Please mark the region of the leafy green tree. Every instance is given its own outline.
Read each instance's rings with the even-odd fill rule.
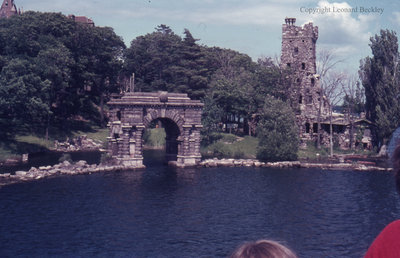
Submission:
[[[175,84],[172,79],[176,65],[179,61],[178,49],[183,39],[177,35],[166,25],[159,25],[153,33],[138,37],[131,42],[131,46],[125,52],[125,60],[124,69],[127,75],[135,74],[136,82],[135,86],[137,91],[156,91],[160,90],[173,92]]]
[[[296,160],[299,140],[298,139],[298,131],[295,125],[295,116],[289,104],[273,97],[269,95],[266,98],[260,117],[257,128],[257,136],[259,139],[259,144],[257,152],[257,158],[266,161],[273,161]]]
[[[123,52],[125,46],[121,38],[115,34],[112,28],[106,27],[92,27],[83,25],[79,25],[76,30],[74,43],[72,46],[74,57],[76,64],[72,74],[75,87],[79,89],[81,93],[80,95],[85,106],[85,113],[92,106],[100,106],[100,122],[104,125],[105,118],[104,111],[104,106],[111,93],[119,92],[119,77],[121,72]],[[79,103],[74,104],[79,107]],[[89,116],[89,118],[94,118]]]
[[[47,132],[50,125],[65,127],[67,121],[79,115],[92,120],[98,120],[97,117],[101,117],[100,121],[104,120],[103,107],[110,93],[118,91],[118,79],[122,63],[122,51],[125,47],[121,38],[117,36],[111,28],[92,27],[77,23],[61,14],[55,13],[26,12],[22,15],[14,16],[9,19],[0,19],[0,101],[3,108],[0,112],[2,121],[12,121],[13,129],[18,124],[18,128],[29,128],[33,131],[41,133],[45,127]],[[27,108],[28,112],[20,112],[21,108]],[[2,127],[3,131],[8,127]]]
[[[379,146],[386,143],[392,133],[400,124],[400,72],[398,44],[397,34],[393,31],[385,30],[381,30],[380,35],[376,35],[370,39],[370,45],[373,57],[366,57],[361,63],[359,72],[363,87],[365,88],[366,104],[366,114],[368,119],[374,123],[373,134],[373,138],[374,144]]]
[[[217,64],[218,69],[213,74],[210,83],[210,87],[208,97],[212,97],[215,101],[210,103],[216,103],[222,112],[221,123],[222,121],[225,125],[226,130],[228,130],[228,124],[233,123],[239,124],[241,120],[247,119],[257,109],[251,99],[254,90],[255,82],[254,75],[254,64],[249,56],[230,50],[214,48],[211,58],[214,58],[213,63]]]
[[[138,37],[131,42],[131,46],[125,52],[125,56],[124,71],[128,77],[135,72],[135,90],[140,91],[164,91],[186,93],[193,99],[200,99],[204,97],[208,85],[209,71],[206,65],[206,56],[202,46],[198,45],[189,30],[185,29],[183,39],[177,35],[166,25],[159,25],[153,33]]]
[[[49,81],[42,81],[35,71],[35,66],[26,60],[16,58],[11,60],[2,70],[0,76],[0,125],[2,133],[13,132],[30,127],[29,129],[36,129],[41,127],[47,119],[51,112],[49,102],[51,85]]]

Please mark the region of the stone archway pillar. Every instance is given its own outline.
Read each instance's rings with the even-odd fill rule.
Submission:
[[[178,166],[189,166],[196,165],[201,160],[200,147],[200,128],[202,128],[202,125],[183,125],[182,141],[180,151],[178,152],[177,161]]]
[[[122,126],[123,133],[122,138],[117,139],[118,145],[118,157],[116,158],[120,164],[131,167],[138,168],[144,168],[143,162],[142,149],[142,137],[145,126],[141,125],[135,126],[135,130],[133,130],[131,124]]]

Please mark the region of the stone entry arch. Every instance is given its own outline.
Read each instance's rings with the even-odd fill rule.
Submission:
[[[159,120],[163,123],[167,134],[166,141],[166,148],[167,160],[180,167],[191,166],[195,165],[201,160],[200,149],[200,129],[202,128],[201,119],[202,111],[204,104],[199,101],[190,99],[187,94],[160,92],[155,93],[133,92],[127,92],[122,95],[114,96],[108,103],[110,110],[110,115],[108,144],[108,150],[111,155],[120,164],[134,168],[143,168],[143,149],[142,138],[145,129],[149,128],[152,121]]]

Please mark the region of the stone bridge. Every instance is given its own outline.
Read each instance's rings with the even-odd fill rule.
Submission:
[[[161,92],[154,93],[136,92],[127,92],[122,95],[114,96],[108,103],[110,110],[109,134],[108,141],[108,150],[111,155],[119,164],[135,168],[143,168],[143,134],[145,130],[149,128],[152,122],[156,120],[161,122],[166,132],[166,158],[169,164],[173,164],[179,167],[183,167],[196,165],[201,160],[200,147],[200,130],[202,127],[201,121],[202,111],[204,104],[197,100],[192,100],[185,94]]]

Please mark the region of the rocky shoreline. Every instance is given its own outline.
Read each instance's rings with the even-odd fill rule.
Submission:
[[[52,151],[61,152],[69,152],[86,151],[90,151],[99,150],[103,146],[103,142],[98,140],[94,140],[90,138],[89,139],[86,135],[82,135],[76,137],[72,139],[67,138],[67,140],[63,142],[60,142],[56,140],[54,143],[54,147],[51,148]]]
[[[258,160],[252,159],[207,159],[200,162],[198,166],[205,167],[256,167],[279,168],[317,168],[327,170],[344,170],[367,171],[391,171],[393,168],[387,168],[369,164],[365,162],[345,163],[321,163],[298,161],[293,161],[271,162],[262,162]]]
[[[22,182],[38,180],[58,175],[70,175],[89,174],[99,172],[105,172],[121,170],[132,170],[132,168],[127,167],[119,165],[89,164],[86,161],[82,160],[75,163],[71,163],[67,161],[51,166],[32,167],[29,171],[17,171],[13,174],[7,173],[0,174],[0,187],[6,185]]]
[[[33,181],[58,175],[71,175],[88,174],[100,172],[105,172],[121,170],[132,170],[131,167],[121,165],[103,164],[88,164],[86,161],[82,160],[75,163],[71,163],[67,161],[51,166],[42,166],[38,168],[33,167],[27,171],[16,171],[15,174],[7,173],[0,174],[0,186],[29,181]],[[207,167],[211,168],[216,167],[235,167],[276,168],[314,168],[328,170],[343,170],[366,171],[391,171],[393,168],[386,168],[357,162],[353,163],[316,163],[296,161],[270,162],[263,162],[253,159],[207,159],[200,162],[196,167]]]

